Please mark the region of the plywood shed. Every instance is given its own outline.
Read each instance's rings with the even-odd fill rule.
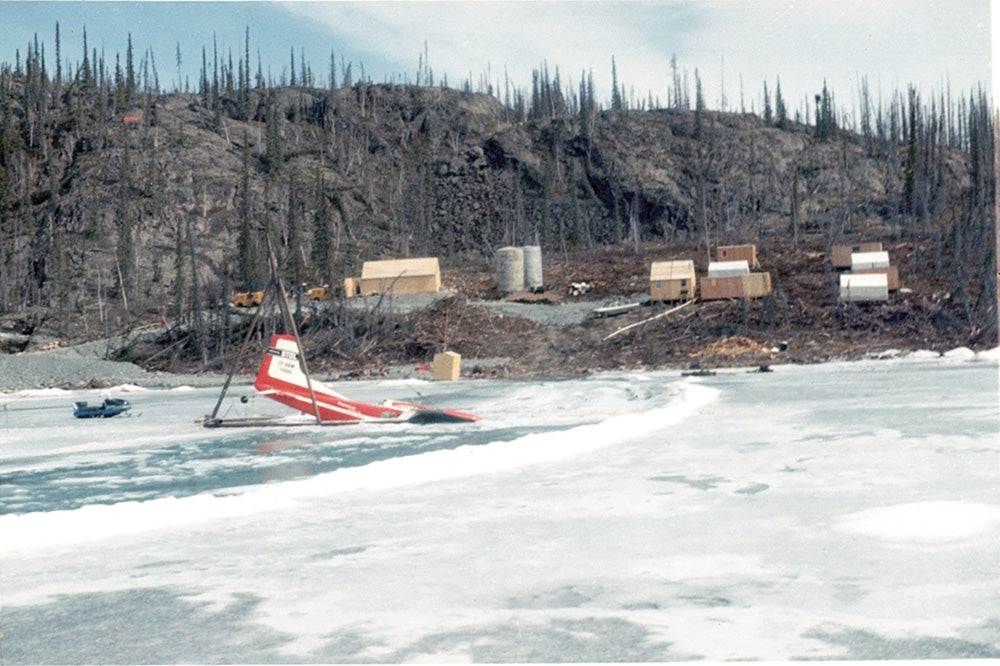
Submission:
[[[772,286],[770,272],[756,272],[741,276],[742,288],[742,296],[745,298],[760,298],[772,292]]]
[[[673,261],[652,262],[650,270],[650,296],[653,301],[663,301],[686,300],[693,298],[696,292],[696,274],[693,260],[671,260]]]
[[[888,299],[888,283],[887,276],[881,273],[861,274],[848,273],[840,275],[839,301],[844,302],[884,301]]]
[[[709,278],[720,278],[744,275],[749,273],[749,262],[745,260],[728,261],[724,262],[710,262],[708,268],[707,274]]]
[[[884,251],[872,252],[853,253],[851,256],[851,267],[852,271],[863,269],[878,268],[886,268],[890,266],[890,262],[888,252]]]
[[[355,295],[394,294],[435,293],[440,290],[441,282],[439,263],[436,257],[374,261],[364,262]],[[345,279],[345,292],[349,285]]]
[[[888,286],[888,291],[895,291],[899,289],[900,284],[898,268],[895,266],[887,266],[889,267],[858,269],[852,270],[850,274],[874,274],[878,273],[885,274],[887,278]]]
[[[832,247],[830,256],[831,266],[835,268],[851,268],[851,255],[857,253],[879,252],[883,251],[882,242],[864,242],[853,245],[836,245]]]
[[[723,262],[744,260],[748,262],[749,267],[753,268],[758,266],[756,251],[756,246],[752,244],[744,245],[730,245],[717,247],[716,258],[718,262]]]

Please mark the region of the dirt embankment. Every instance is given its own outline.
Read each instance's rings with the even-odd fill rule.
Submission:
[[[677,258],[694,258],[699,276],[708,266],[702,245],[656,244],[634,250],[617,246],[589,253],[545,257],[546,296],[533,295],[531,303],[513,303],[500,299],[493,269],[486,260],[472,259],[444,268],[443,281],[449,295],[420,301],[415,308],[381,306],[347,307],[344,300],[305,309],[300,326],[312,371],[323,377],[369,377],[415,369],[446,348],[462,354],[465,376],[494,377],[565,376],[603,370],[743,366],[849,359],[893,349],[946,351],[963,345],[979,350],[996,347],[996,328],[974,326],[960,297],[945,291],[943,278],[934,271],[929,248],[902,242],[887,245],[892,263],[899,267],[901,287],[886,303],[838,304],[836,298],[837,272],[831,268],[821,240],[804,241],[797,246],[782,241],[758,248],[759,270],[771,272],[775,291],[762,299],[694,302],[686,304],[649,302],[649,262]],[[227,317],[228,333],[216,329],[199,341],[189,328],[171,325],[160,333],[138,337],[111,355],[113,359],[132,362],[147,370],[189,374],[224,373],[247,329]],[[596,317],[587,315],[614,302],[639,304],[618,316]],[[238,365],[241,374],[253,374],[259,356],[248,352]],[[259,332],[252,348],[258,349],[278,324],[272,320]],[[574,281],[591,284],[590,292],[575,297],[567,292]]]
[[[471,356],[509,356],[514,360],[507,371],[518,376],[573,374],[595,370],[675,367],[679,368],[814,362],[855,358],[892,349],[907,350],[928,349],[943,352],[963,345],[982,350],[996,346],[996,328],[977,326],[969,320],[961,297],[947,292],[941,275],[935,272],[930,247],[901,242],[886,244],[892,263],[899,268],[901,288],[885,303],[837,304],[838,272],[831,268],[824,243],[818,238],[795,245],[780,241],[759,249],[760,270],[771,272],[775,291],[762,299],[695,302],[686,306],[647,302],[650,261],[674,258],[694,258],[699,276],[708,268],[703,247],[658,245],[642,248],[638,254],[619,247],[587,255],[552,259],[546,267],[545,284],[564,302],[587,300],[596,307],[616,298],[646,303],[616,317],[589,318],[575,325],[547,325],[502,314],[458,299],[442,302],[424,315],[425,322],[450,321],[448,347]],[[463,283],[466,295],[485,299],[497,296],[492,272],[486,269],[472,273],[467,269],[446,276]],[[593,290],[575,298],[566,294],[570,282],[593,282]]]
[[[648,298],[650,261],[692,257],[701,276],[708,266],[702,245],[657,244],[642,247],[638,253],[623,246],[564,256],[549,254],[544,265],[548,299],[515,306],[500,301],[494,270],[487,262],[468,261],[444,271],[444,283],[457,293],[392,324],[361,359],[331,353],[329,332],[307,332],[307,348],[311,346],[319,368],[331,373],[372,373],[392,364],[428,361],[434,352],[449,348],[469,360],[464,370],[471,375],[528,377],[569,375],[611,369],[678,368],[818,362],[854,358],[893,349],[946,351],[963,345],[982,350],[996,345],[995,329],[977,327],[969,320],[960,298],[945,291],[943,278],[935,272],[929,247],[905,243],[886,243],[893,264],[899,268],[902,286],[886,303],[837,304],[838,272],[830,267],[824,241],[812,238],[797,245],[779,241],[758,248],[760,270],[772,273],[774,293],[762,299],[695,302],[679,308],[677,303],[651,303]],[[641,304],[621,315],[609,317],[581,316],[581,311],[617,302]],[[570,283],[583,282],[593,285],[588,294],[569,296]],[[510,358],[507,364],[478,367],[472,358]]]

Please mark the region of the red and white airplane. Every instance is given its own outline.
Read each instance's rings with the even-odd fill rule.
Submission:
[[[263,395],[311,416],[315,416],[317,411],[322,422],[395,422],[428,423],[467,422],[481,420],[478,416],[458,411],[425,407],[405,402],[389,401],[376,405],[350,400],[317,380],[311,380],[312,391],[315,398],[315,409],[309,389],[309,384],[300,364],[298,346],[294,337],[287,335],[274,335],[256,376],[254,388]]]

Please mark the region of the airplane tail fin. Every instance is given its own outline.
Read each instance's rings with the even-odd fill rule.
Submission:
[[[301,366],[299,349],[294,337],[280,334],[272,337],[256,376],[254,386],[257,390],[264,393],[277,391],[284,392],[303,393],[308,397],[308,382]],[[312,383],[314,390],[322,389],[325,394],[341,397],[337,393],[313,379]]]
[[[312,380],[313,395],[309,391],[309,383],[301,367],[299,347],[294,337],[287,335],[275,335],[270,342],[255,379],[254,388],[267,397],[307,414],[314,415],[318,410],[321,421],[412,421],[416,423],[434,423],[472,421],[479,420],[477,416],[451,410],[430,409],[413,404],[388,401],[379,406],[350,400],[318,381]]]

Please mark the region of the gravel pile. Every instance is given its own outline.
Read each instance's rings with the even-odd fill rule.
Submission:
[[[345,299],[341,301],[347,309],[359,311],[371,310],[377,307],[382,312],[400,314],[407,314],[430,307],[439,300],[452,296],[456,292],[446,291],[442,291],[434,293],[425,293],[378,296],[359,296]]]
[[[103,387],[130,384],[151,388],[170,388],[183,385],[196,386],[210,386],[221,385],[225,378],[216,374],[196,375],[179,375],[157,372],[149,372],[134,364],[104,360],[102,357],[108,348],[106,340],[67,348],[61,348],[43,352],[31,352],[12,355],[0,355],[0,392],[11,392],[29,389]]]

